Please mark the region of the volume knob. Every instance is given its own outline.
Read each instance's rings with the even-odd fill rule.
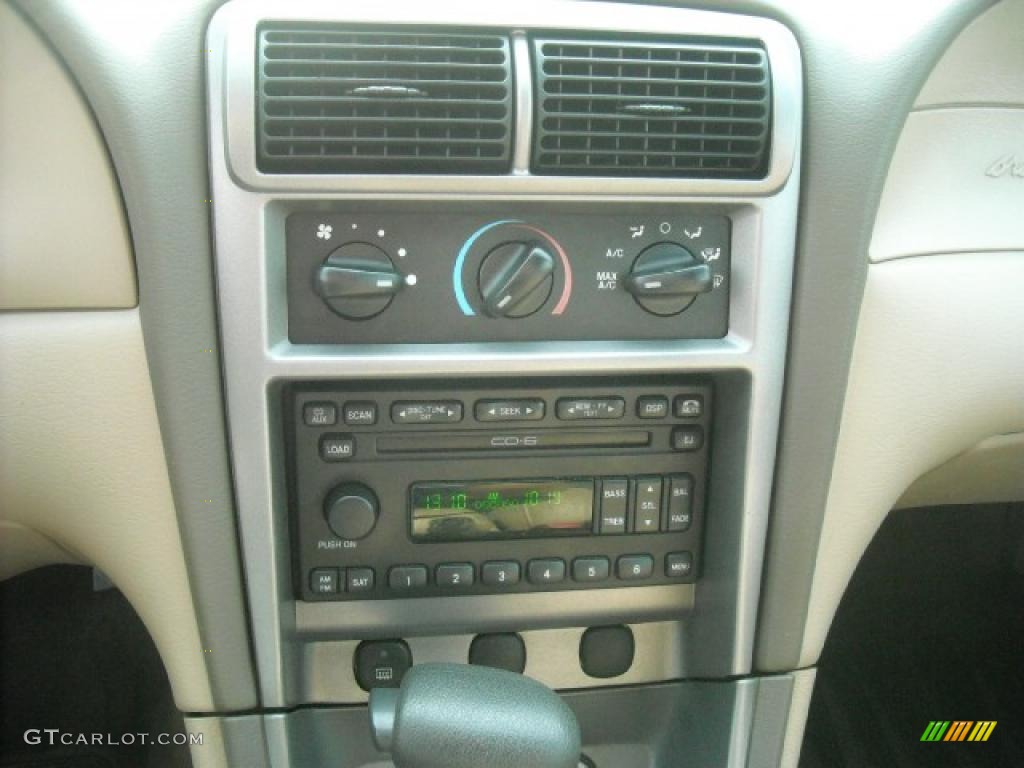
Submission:
[[[330,493],[325,502],[324,512],[328,525],[334,534],[342,539],[355,540],[365,538],[374,529],[378,516],[378,501],[373,491],[364,485],[351,483],[340,486]]]

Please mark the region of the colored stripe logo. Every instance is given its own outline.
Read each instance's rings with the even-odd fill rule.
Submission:
[[[972,741],[977,742],[988,741],[998,721],[930,721],[921,736],[920,741],[937,742],[937,741],[954,742]]]

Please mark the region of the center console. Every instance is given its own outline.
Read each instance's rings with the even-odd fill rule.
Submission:
[[[585,708],[620,695],[607,686],[674,685],[651,689],[671,707],[700,706],[717,725],[707,764],[733,753],[754,701],[734,679],[749,674],[783,378],[799,180],[800,62],[795,40],[783,26],[761,18],[666,8],[554,2],[474,6],[391,3],[346,7],[310,2],[229,3],[215,14],[209,32],[210,136],[219,301],[231,443],[250,611],[263,705],[289,711],[268,735],[297,762],[303,744],[328,744],[347,728],[346,706],[366,702],[368,688],[396,684],[407,666],[433,661],[465,663],[511,641],[518,669],[560,691],[578,691],[583,740],[598,739]],[[689,680],[723,680],[712,692]]]

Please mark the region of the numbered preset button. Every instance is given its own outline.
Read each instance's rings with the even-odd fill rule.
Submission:
[[[437,566],[435,575],[437,585],[441,587],[454,588],[458,588],[472,585],[474,580],[474,568],[472,564],[466,563],[445,563]]]
[[[520,566],[518,562],[512,561],[493,561],[484,563],[481,570],[481,577],[483,584],[490,586],[510,586],[516,584],[520,581]]]
[[[608,559],[604,557],[581,557],[574,560],[572,566],[572,577],[575,582],[598,582],[606,580],[609,576],[610,572],[610,564]]]
[[[527,566],[527,572],[528,580],[534,584],[549,584],[561,582],[565,579],[566,569],[565,562],[560,559],[551,559],[546,558],[531,560]]]
[[[616,571],[618,578],[622,580],[641,580],[649,578],[653,575],[654,561],[652,555],[640,554],[622,556],[617,560]]]

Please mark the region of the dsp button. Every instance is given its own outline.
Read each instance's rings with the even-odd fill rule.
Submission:
[[[558,420],[607,420],[623,418],[625,411],[625,401],[621,398],[613,397],[605,398],[563,398],[558,400],[556,412]]]
[[[463,419],[463,406],[461,402],[455,401],[417,401],[415,402],[402,402],[394,403],[391,408],[391,420],[397,424],[439,424],[458,423]]]
[[[637,416],[642,419],[662,419],[668,416],[669,408],[668,398],[663,396],[642,396],[637,399]]]
[[[542,419],[545,411],[544,401],[539,399],[517,399],[515,400],[481,400],[476,402],[474,409],[476,420],[482,422],[533,421]]]

